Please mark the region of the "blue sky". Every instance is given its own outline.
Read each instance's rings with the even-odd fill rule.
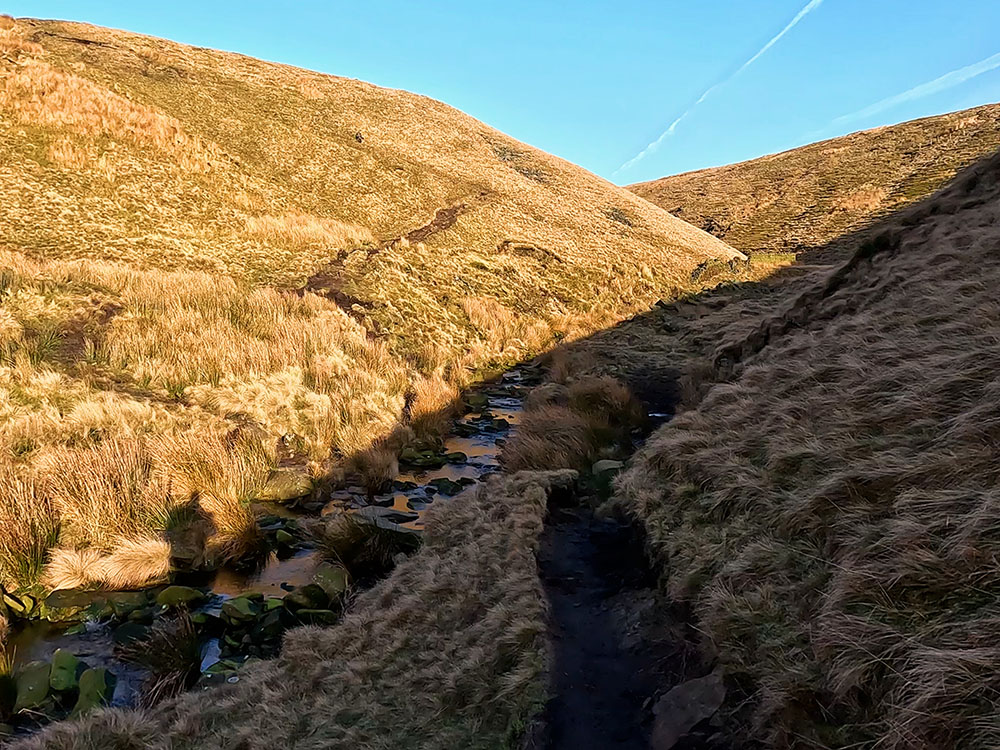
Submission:
[[[79,20],[252,55],[421,93],[444,101],[520,139],[572,161],[620,184],[741,160],[870,127],[1000,100],[1000,0],[671,0],[451,2],[378,1],[272,3],[173,0],[169,3],[3,0],[0,10],[16,15]],[[635,159],[658,138],[659,145]],[[670,135],[662,135],[684,114]]]

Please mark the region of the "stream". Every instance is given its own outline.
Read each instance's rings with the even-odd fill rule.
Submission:
[[[498,379],[478,385],[463,394],[466,413],[455,420],[439,451],[402,452],[399,473],[390,491],[370,499],[363,488],[355,486],[335,491],[304,509],[269,503],[257,504],[261,528],[267,533],[271,548],[268,558],[255,572],[228,567],[205,573],[180,572],[171,576],[170,586],[163,585],[136,592],[55,592],[44,601],[48,612],[62,613],[58,621],[31,619],[17,622],[4,647],[16,671],[38,662],[51,662],[58,649],[71,652],[89,668],[104,668],[113,676],[103,702],[120,707],[137,704],[150,671],[119,659],[121,646],[141,639],[171,610],[165,597],[183,594],[197,629],[201,659],[201,682],[238,679],[235,671],[248,659],[275,655],[284,629],[303,623],[332,624],[343,607],[343,587],[339,597],[327,587],[330,565],[309,541],[296,533],[298,521],[343,509],[382,528],[417,537],[423,533],[425,512],[431,505],[485,479],[500,469],[498,455],[504,439],[520,421],[523,398],[538,379],[533,366],[523,366],[503,373]],[[15,723],[14,730],[19,734],[67,713],[66,695],[54,695],[60,710],[46,715],[47,703],[33,712],[31,721]]]

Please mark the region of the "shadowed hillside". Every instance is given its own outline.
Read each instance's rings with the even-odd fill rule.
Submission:
[[[742,251],[799,251],[824,245],[927,196],[944,186],[958,171],[1000,148],[1000,104],[987,106],[865,131],[737,164],[682,174],[630,186],[631,191],[717,236]]]
[[[776,299],[780,304],[707,343],[714,366],[691,371],[695,378],[717,381],[700,400],[653,436],[618,485],[620,502],[645,529],[671,596],[692,606],[703,644],[728,673],[730,714],[770,746],[923,748],[994,747],[1000,732],[992,698],[998,689],[998,578],[996,574],[998,320],[994,274],[1000,201],[1000,157],[993,157],[968,170],[945,190],[885,222],[873,239],[857,244],[851,260],[831,272],[811,275]],[[717,324],[736,320],[731,308],[707,306],[703,314]]]

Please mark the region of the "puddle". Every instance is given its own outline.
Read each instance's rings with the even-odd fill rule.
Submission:
[[[234,597],[246,593],[258,593],[267,596],[281,597],[293,587],[304,585],[310,582],[322,560],[318,551],[311,549],[302,550],[287,559],[279,559],[277,553],[272,552],[263,566],[258,572],[250,573],[227,568],[218,569],[206,586],[215,594],[226,597]]]
[[[146,676],[144,671],[118,660],[114,655],[114,644],[109,627],[98,623],[88,623],[84,633],[65,634],[65,626],[41,620],[25,622],[10,638],[6,646],[8,653],[13,654],[13,663],[16,669],[33,661],[50,661],[56,650],[65,649],[72,651],[81,661],[94,668],[104,667],[113,672],[117,679],[111,706],[126,706],[133,705]]]

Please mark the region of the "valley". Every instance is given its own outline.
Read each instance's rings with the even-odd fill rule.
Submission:
[[[1000,242],[1000,104],[885,126],[750,161],[619,187],[430,98],[261,60],[86,24],[0,17],[0,743],[18,750],[361,748],[752,750],[758,748],[990,748],[1000,735],[997,571],[1000,314],[993,271]]]

